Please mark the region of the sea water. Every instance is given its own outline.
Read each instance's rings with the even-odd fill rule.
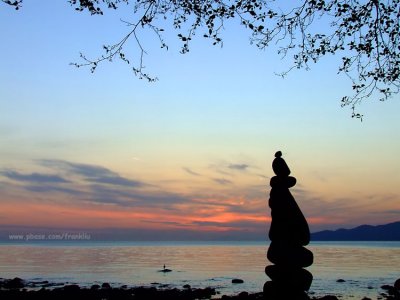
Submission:
[[[269,242],[97,242],[89,241],[87,242],[55,242],[0,244],[0,277],[7,278],[19,277],[28,280],[47,280],[51,282],[70,283],[77,283],[83,286],[105,282],[117,287],[124,284],[131,286],[181,287],[186,284],[196,287],[215,287],[220,294],[233,295],[242,291],[260,292],[267,277],[264,272],[265,265],[270,264],[265,256]],[[361,299],[365,296],[376,299],[382,291],[379,287],[385,284],[393,285],[394,281],[400,277],[400,242],[315,242],[307,246],[314,254],[314,264],[307,269],[313,274],[314,278],[310,291],[310,295],[319,296],[331,294],[338,296],[342,299]],[[244,279],[244,284],[231,284],[234,278]],[[160,272],[164,265],[173,271],[166,273]],[[336,282],[341,278],[345,282]]]

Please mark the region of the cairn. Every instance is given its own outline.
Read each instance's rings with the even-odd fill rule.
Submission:
[[[272,219],[269,234],[270,244],[267,255],[268,260],[274,264],[265,267],[265,273],[270,277],[271,281],[266,282],[263,289],[265,299],[272,300],[291,299],[298,300],[309,299],[306,292],[310,288],[313,278],[312,274],[304,268],[313,264],[313,256],[312,252],[304,247],[310,242],[310,233],[307,221],[302,213],[289,189],[296,185],[296,178],[289,176],[291,172],[285,161],[282,157],[282,153],[278,151],[272,164],[273,170],[276,176],[272,177],[270,181],[271,188],[269,203]]]

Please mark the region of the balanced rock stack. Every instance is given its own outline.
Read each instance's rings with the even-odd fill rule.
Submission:
[[[272,177],[270,183],[272,188],[270,194],[269,205],[271,209],[272,220],[269,235],[271,242],[268,250],[267,257],[273,264],[266,267],[265,271],[272,281],[267,281],[264,286],[264,298],[269,300],[280,299],[291,299],[298,300],[309,299],[307,292],[311,285],[313,278],[311,273],[303,268],[313,265],[313,256],[312,252],[304,247],[310,242],[310,234],[308,224],[289,189],[296,185],[296,178],[290,176],[290,170],[282,156],[282,152],[278,151],[272,164],[273,171],[277,175]]]

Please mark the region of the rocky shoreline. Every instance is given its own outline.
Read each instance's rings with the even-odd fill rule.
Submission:
[[[180,289],[176,288],[157,288],[152,286],[142,287],[129,287],[125,285],[118,287],[112,287],[108,282],[101,285],[95,284],[90,287],[82,287],[76,284],[62,283],[54,283],[46,281],[28,281],[18,278],[12,279],[0,279],[0,299],[5,300],[45,300],[49,299],[72,300],[162,300],[193,300],[197,299],[234,300],[269,300],[261,293],[249,293],[244,291],[235,296],[220,295],[215,288],[192,288],[187,284]],[[385,285],[381,287],[383,291],[377,299],[400,300],[400,278],[392,285]],[[312,300],[341,300],[333,294],[321,297],[311,297]],[[285,296],[285,291],[282,291],[282,299],[287,299]],[[359,300],[373,300],[365,297]]]

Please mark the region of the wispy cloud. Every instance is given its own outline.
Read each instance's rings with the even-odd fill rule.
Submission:
[[[222,161],[209,165],[209,168],[214,170],[219,173],[224,175],[233,176],[238,172],[245,172],[252,166],[248,164],[240,162],[231,162]]]
[[[50,193],[54,192],[66,194],[73,196],[85,196],[88,194],[85,192],[77,189],[52,185],[30,185],[23,187],[27,190],[32,192],[43,193]]]
[[[16,171],[10,170],[5,170],[0,172],[0,174],[9,179],[17,181],[36,183],[65,183],[70,182],[59,175],[49,174],[34,173],[26,174],[20,173]]]
[[[174,184],[174,190],[163,188],[158,180],[158,185],[122,176],[118,173],[103,166],[78,163],[62,160],[38,160],[38,169],[28,170],[0,169],[0,188],[4,199],[21,199],[28,202],[39,198],[57,206],[85,207],[89,209],[114,212],[116,225],[119,221],[118,214],[126,214],[127,219],[137,215],[135,222],[153,222],[178,227],[187,228],[199,226],[204,230],[212,228],[224,230],[258,230],[268,224],[259,220],[269,217],[268,198],[270,188],[268,182],[262,183],[257,180],[258,184],[247,183],[231,179],[241,176],[258,176],[266,178],[256,173],[242,172],[250,167],[246,164],[224,164],[224,170],[231,172],[232,177],[215,174],[210,176],[198,173],[187,167],[182,167],[183,171],[193,176],[202,176],[209,181],[211,188],[196,187],[181,194]],[[340,198],[316,193],[309,187],[298,184],[290,190],[314,231],[323,224],[335,227],[338,223],[346,225],[359,222],[371,208],[382,218],[392,218],[399,214],[399,207],[395,201],[399,197],[395,194],[371,195],[360,200],[356,195]],[[382,207],[378,205],[381,200],[392,201],[394,205]],[[110,213],[110,220],[114,220],[114,216]],[[44,165],[49,169],[42,171]]]
[[[71,204],[83,201],[98,204],[116,205],[122,207],[132,207],[146,209],[158,208],[163,210],[174,211],[178,210],[177,205],[191,203],[192,198],[178,193],[166,191],[154,185],[131,179],[120,176],[119,174],[101,166],[85,164],[81,164],[60,160],[38,160],[40,166],[45,166],[62,174],[64,176],[35,173],[25,174],[10,170],[0,171],[1,175],[16,182],[5,185],[7,189],[24,190],[45,195],[51,196],[53,201],[57,201],[58,197],[52,197],[54,194],[67,196]],[[62,196],[61,201],[66,198]]]
[[[147,220],[142,220],[139,222],[155,224],[168,225],[172,225],[180,227],[190,227],[193,225],[189,224],[184,224],[180,222],[169,221],[165,221]]]
[[[241,171],[246,171],[249,166],[248,164],[229,164],[228,167],[229,169]]]
[[[189,174],[195,176],[201,176],[201,174],[196,172],[195,172],[189,168],[187,167],[183,167],[182,169]]]
[[[55,168],[63,171],[71,175],[77,175],[83,177],[87,181],[101,184],[105,184],[121,186],[138,187],[142,187],[147,185],[141,181],[129,179],[121,176],[119,174],[101,166],[85,164],[74,163],[66,161],[60,160],[40,160],[39,162],[44,166],[51,168]]]
[[[42,165],[51,168],[56,168],[86,177],[90,178],[106,176],[114,176],[118,174],[106,168],[101,166],[86,164],[75,163],[67,161],[61,160],[50,160],[44,159],[37,161]]]
[[[145,207],[149,208],[154,207],[161,207],[167,210],[176,210],[175,204],[191,202],[191,199],[180,195],[163,191],[140,191],[132,189],[126,189],[114,188],[102,185],[93,185],[91,188],[90,199],[92,202],[113,204],[129,207]]]
[[[228,185],[233,183],[232,181],[227,179],[221,178],[213,178],[212,180],[217,183],[221,185]]]
[[[104,177],[100,177],[88,178],[85,180],[92,182],[103,184],[116,185],[120,186],[137,187],[141,187],[145,185],[144,183],[139,181],[128,179],[122,177],[117,175],[118,176],[107,177],[109,176]]]
[[[400,209],[395,209],[393,210],[387,210],[379,212],[380,213],[392,215],[397,215],[399,218],[400,220]]]

